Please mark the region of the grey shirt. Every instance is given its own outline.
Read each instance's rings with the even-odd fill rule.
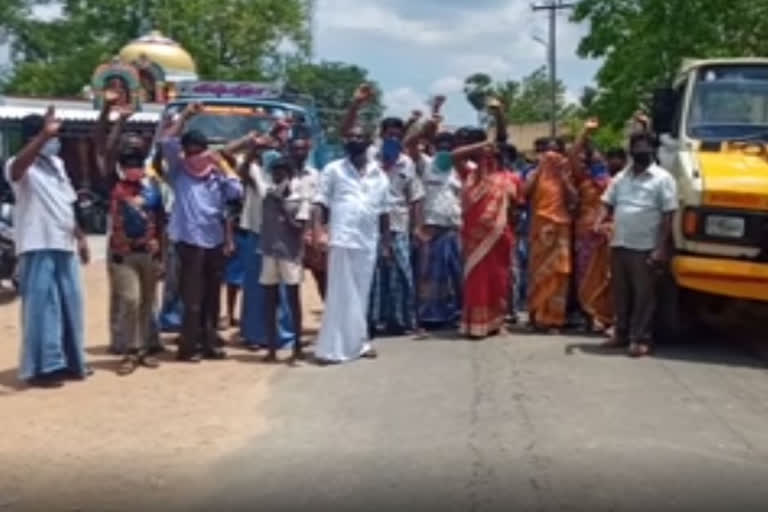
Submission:
[[[282,186],[270,186],[262,201],[261,249],[264,256],[301,263],[304,253],[304,224],[309,220],[310,208],[309,196],[300,178],[295,178]]]

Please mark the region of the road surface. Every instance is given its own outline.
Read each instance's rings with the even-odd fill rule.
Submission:
[[[200,489],[200,511],[217,506],[243,511],[262,505],[278,510],[362,510],[374,505],[383,510],[764,510],[768,501],[768,378],[760,362],[734,349],[715,345],[667,348],[655,359],[633,361],[616,352],[606,354],[596,349],[594,340],[519,335],[480,343],[448,339],[425,342],[398,340],[380,342],[382,359],[334,368],[310,368],[277,373],[264,409],[268,430],[250,440],[246,447],[214,464]]]
[[[254,354],[231,348],[231,360],[190,366],[173,363],[171,353],[160,370],[138,372],[127,379],[115,376],[116,360],[106,354],[106,281],[103,262],[86,268],[89,350],[96,373],[91,380],[55,390],[29,390],[15,382],[18,302],[0,305],[0,325],[5,343],[0,345],[0,409],[3,414],[0,442],[0,510],[99,511],[148,510],[437,510],[478,511],[511,510],[635,511],[666,510],[765,510],[768,497],[768,379],[763,363],[726,339],[663,348],[655,358],[638,361],[596,349],[600,339],[516,334],[484,342],[466,342],[449,335],[429,341],[380,340],[381,359],[328,368],[266,366]],[[316,298],[304,300],[308,310],[317,309]],[[317,316],[309,313],[308,321],[316,326]]]

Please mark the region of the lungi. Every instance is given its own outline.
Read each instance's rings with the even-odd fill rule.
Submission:
[[[27,380],[61,371],[65,371],[79,377],[85,377],[87,369],[84,348],[84,305],[79,260],[74,252],[55,250],[41,250],[24,253],[20,256],[19,286],[22,302],[21,318],[22,332],[22,342],[19,371],[20,379]]]
[[[266,347],[266,332],[264,320],[264,287],[260,283],[260,278],[262,267],[262,255],[260,249],[260,238],[259,234],[248,232],[244,247],[245,261],[245,269],[242,292],[241,319],[241,335],[246,345]],[[279,288],[280,297],[278,309],[278,336],[280,345],[284,347],[294,341],[292,318],[285,288],[282,284]]]

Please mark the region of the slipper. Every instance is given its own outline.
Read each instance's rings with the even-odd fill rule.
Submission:
[[[634,358],[641,358],[650,355],[652,350],[650,346],[646,344],[640,343],[632,343],[629,348],[629,355]]]

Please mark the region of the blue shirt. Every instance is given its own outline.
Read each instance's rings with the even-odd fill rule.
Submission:
[[[186,171],[179,137],[172,137],[163,140],[163,154],[168,164],[168,178],[174,194],[174,200],[169,223],[169,236],[172,241],[185,243],[202,248],[213,248],[222,245],[225,239],[225,220],[229,201],[242,198],[243,188],[238,177],[225,175],[219,172],[214,172],[203,178],[194,177]]]

